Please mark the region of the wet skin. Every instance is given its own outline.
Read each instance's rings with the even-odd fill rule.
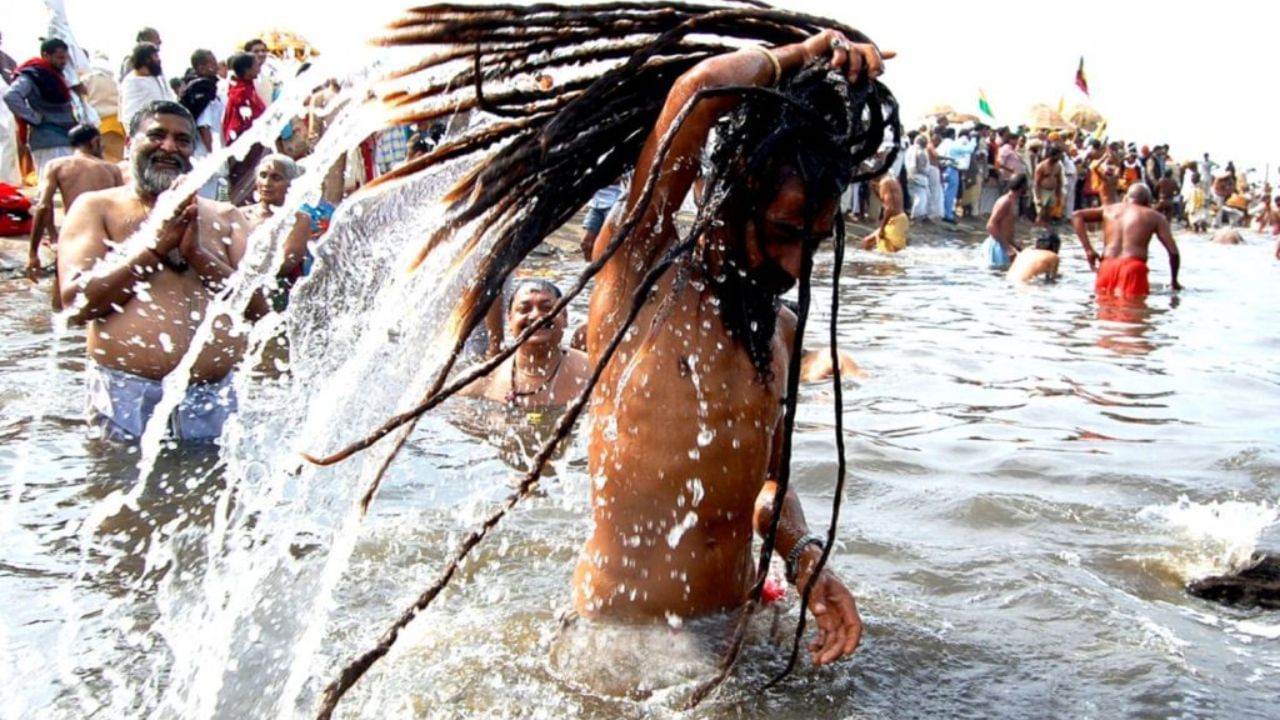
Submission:
[[[779,188],[759,219],[748,223],[741,237],[722,227],[708,237],[704,265],[694,270],[689,282],[678,289],[669,273],[661,280],[593,392],[590,435],[593,525],[574,575],[575,605],[582,616],[630,621],[670,621],[741,607],[753,582],[752,532],[768,521],[773,509],[787,359],[793,327],[781,322],[772,339],[768,379],[762,379],[742,345],[729,335],[719,316],[718,301],[707,279],[723,269],[728,249],[739,249],[749,272],[766,283],[756,290],[776,295],[794,283],[802,269],[806,245],[832,233],[837,198],[823,198],[810,226],[806,229],[805,187],[798,179],[784,175],[763,186]],[[735,102],[727,97],[700,102],[674,138],[669,156],[659,166],[656,146],[688,99],[702,87],[771,83],[775,70],[761,53],[744,51],[709,59],[678,80],[639,160],[628,206],[634,206],[651,173],[661,177],[655,197],[635,233],[605,266],[591,299],[587,338],[590,360],[597,363],[624,316],[643,274],[674,242],[675,213],[695,178],[700,153],[711,125]],[[862,633],[853,597],[832,571],[812,577],[819,549],[811,544],[802,554],[800,584],[815,583],[810,606],[820,628],[812,648],[815,663],[828,663],[855,650]],[[873,77],[879,74],[881,57],[872,46],[832,47],[833,34],[827,32],[775,51],[784,72],[792,72],[811,58],[832,55],[835,66],[856,77],[866,63]],[[776,552],[785,556],[807,531],[799,501],[789,492],[784,499]],[[608,245],[615,228],[606,225],[596,242],[595,254]]]

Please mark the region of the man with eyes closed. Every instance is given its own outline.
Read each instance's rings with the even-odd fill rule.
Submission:
[[[62,233],[58,265],[62,299],[75,322],[87,323],[89,422],[103,438],[128,441],[139,438],[163,393],[161,383],[177,366],[190,347],[211,298],[221,290],[245,253],[245,220],[237,209],[229,205],[188,196],[144,248],[125,253],[115,251],[143,225],[160,195],[188,171],[198,132],[193,118],[181,104],[157,100],[138,113],[130,129],[131,185],[83,194],[67,215]],[[191,370],[186,396],[167,420],[169,436],[182,441],[207,442],[218,439],[224,421],[236,408],[229,377],[244,350],[244,339],[233,334],[231,317],[216,318],[212,339],[204,345]],[[254,318],[266,312],[265,301],[255,296],[247,314]]]

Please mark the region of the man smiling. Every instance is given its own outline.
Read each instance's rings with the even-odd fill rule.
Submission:
[[[161,383],[188,351],[211,298],[237,266],[245,250],[244,217],[232,206],[189,197],[174,215],[164,223],[149,246],[126,255],[110,251],[130,238],[150,215],[158,197],[189,169],[196,136],[195,122],[182,105],[162,100],[145,107],[136,117],[130,132],[133,185],[87,193],[70,209],[62,230],[58,267],[62,299],[75,321],[87,323],[90,422],[107,438],[132,441],[141,435],[163,392]],[[234,335],[230,319],[222,316],[214,322],[214,333],[192,366],[187,394],[169,420],[170,434],[179,440],[214,441],[235,405],[229,375],[243,352],[244,340]],[[255,297],[249,314],[265,313],[265,303]]]

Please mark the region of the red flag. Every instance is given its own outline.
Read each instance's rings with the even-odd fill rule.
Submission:
[[[1081,56],[1075,79],[1075,83],[1087,97],[1089,94],[1088,85],[1083,63],[1083,57]]]

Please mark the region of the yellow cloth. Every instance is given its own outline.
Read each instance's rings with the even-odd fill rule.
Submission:
[[[127,137],[127,131],[121,123],[117,115],[112,114],[110,115],[102,116],[100,120],[99,129],[101,134],[116,133],[123,137]]]
[[[1226,202],[1227,206],[1238,210],[1247,211],[1248,207],[1248,199],[1238,193],[1232,195]]]
[[[895,253],[907,247],[910,223],[908,216],[904,213],[899,213],[890,219],[882,231],[876,233],[876,246],[879,251],[889,253]]]

